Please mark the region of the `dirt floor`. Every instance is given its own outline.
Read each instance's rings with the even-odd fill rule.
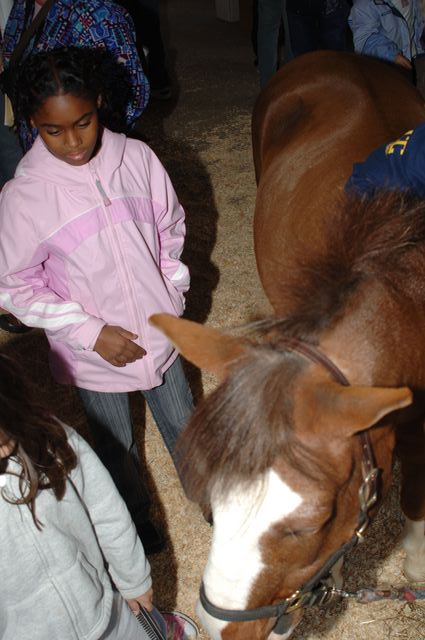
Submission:
[[[192,285],[187,304],[187,317],[222,328],[239,325],[269,311],[258,281],[253,252],[251,228],[255,197],[255,183],[251,156],[250,119],[253,104],[258,92],[258,80],[250,38],[251,22],[251,0],[241,0],[241,20],[235,24],[216,20],[214,0],[163,0],[163,25],[170,63],[175,80],[175,97],[167,103],[152,102],[139,124],[139,131],[155,150],[167,168],[187,214],[187,243],[184,257],[192,272]],[[163,609],[179,609],[194,617],[198,589],[211,538],[211,528],[204,520],[199,508],[186,499],[170,459],[149,414],[145,419],[142,398],[137,394],[132,397],[138,440],[147,461],[148,477],[156,505],[152,518],[167,531],[168,543],[165,551],[151,558],[157,605]],[[328,611],[320,608],[309,611],[293,636],[294,640],[383,640],[389,638],[420,640],[425,637],[425,616],[422,607],[394,604],[355,605],[349,602]],[[345,566],[346,588],[354,590],[367,585],[404,583],[401,571],[402,554],[395,544],[403,523],[397,504],[397,482],[393,489],[364,543],[351,554]],[[47,345],[43,334],[38,330],[17,338],[1,332],[0,340],[6,350],[27,361],[44,397],[62,419],[86,434],[85,419],[75,391],[56,385],[51,379],[47,363]],[[189,367],[188,371],[195,393],[198,397],[212,389],[215,383],[212,377]],[[202,631],[199,639],[207,640],[208,636]]]

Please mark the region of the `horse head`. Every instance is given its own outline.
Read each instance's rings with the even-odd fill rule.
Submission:
[[[387,482],[392,448],[394,444],[393,431],[386,427],[388,415],[412,403],[411,392],[406,388],[385,388],[347,385],[319,358],[308,356],[289,346],[278,332],[273,332],[262,342],[225,335],[216,330],[162,314],[151,318],[152,323],[166,333],[182,355],[198,366],[214,373],[221,380],[216,389],[199,404],[180,442],[181,473],[188,496],[201,504],[210,504],[213,518],[213,541],[203,580],[198,611],[204,625],[213,640],[280,640],[289,637],[301,614],[302,606],[317,602],[325,574],[363,530],[371,503],[359,504],[359,490],[365,491],[365,443],[356,435],[373,427],[373,455],[382,472],[381,483]]]

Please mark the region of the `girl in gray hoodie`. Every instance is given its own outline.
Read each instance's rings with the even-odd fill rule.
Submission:
[[[57,638],[64,640],[132,640],[147,638],[132,611],[137,611],[140,604],[152,611],[152,585],[149,564],[126,507],[108,473],[87,443],[72,429],[63,425],[37,404],[16,363],[4,355],[0,355],[0,637],[6,640],[24,639],[41,640]]]

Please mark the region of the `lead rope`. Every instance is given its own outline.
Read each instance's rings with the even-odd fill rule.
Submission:
[[[364,588],[354,592],[350,592],[337,589],[332,590],[337,594],[343,598],[354,599],[357,603],[364,604],[385,600],[401,601],[411,603],[420,600],[425,600],[425,587],[419,588],[413,588],[409,586],[402,586],[404,587],[386,589],[380,588]]]

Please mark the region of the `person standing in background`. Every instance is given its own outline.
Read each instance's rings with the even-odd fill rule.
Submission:
[[[22,151],[17,137],[11,127],[7,125],[6,118],[6,96],[0,89],[0,192],[3,185],[13,177],[16,167],[22,156]],[[13,4],[13,0],[2,0],[0,3],[0,74],[3,70],[2,47],[4,32]],[[4,324],[10,327],[18,327],[18,333],[21,328],[26,332],[26,327],[6,313],[0,308],[0,328]]]
[[[15,169],[22,155],[18,139],[11,127],[5,124],[5,95],[0,90],[0,189],[5,182],[13,177]],[[5,28],[13,5],[13,0],[1,0],[0,5],[0,72],[3,71],[2,46]]]
[[[424,21],[421,10],[421,3],[417,0],[396,0],[381,2],[374,0],[354,0],[348,22],[353,34],[355,52],[376,57],[394,63],[411,73],[413,72],[413,59],[424,52],[422,40]]]

